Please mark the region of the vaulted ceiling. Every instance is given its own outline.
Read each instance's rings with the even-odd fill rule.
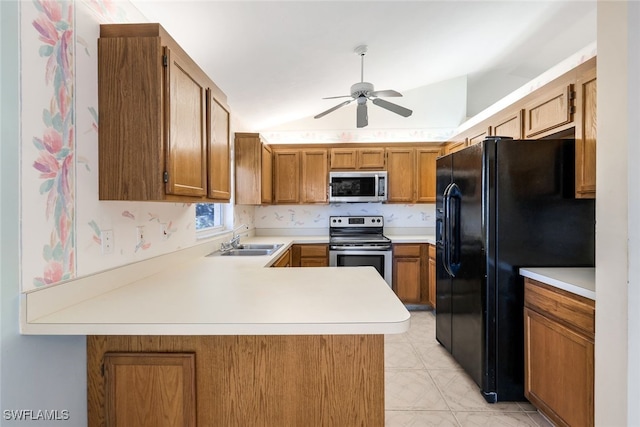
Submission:
[[[226,93],[231,110],[257,131],[314,115],[336,104],[341,100],[322,100],[325,96],[348,95],[350,86],[360,80],[360,59],[353,51],[359,45],[369,45],[365,59],[364,80],[374,83],[376,89],[393,89],[403,92],[466,75],[468,84],[467,115],[471,116],[500,98],[596,40],[596,1],[590,1],[221,1],[169,1],[133,0],[133,4],[152,22],[159,22]]]

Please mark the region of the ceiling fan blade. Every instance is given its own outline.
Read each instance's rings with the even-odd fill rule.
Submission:
[[[366,103],[359,103],[357,107],[357,128],[360,128],[365,127],[368,125],[368,121],[367,108]]]
[[[348,104],[354,100],[352,98],[351,100],[345,101],[321,113],[315,116],[314,115],[314,119],[317,119],[322,117]]]
[[[369,92],[369,96],[376,97],[402,97],[402,94],[394,90],[381,90],[377,91]]]
[[[350,95],[346,95],[342,96],[336,96],[321,98],[324,99],[335,99],[342,98],[353,97]]]
[[[390,102],[384,100],[382,99],[376,98],[372,100],[374,104],[404,117],[410,117],[413,111],[406,108]]]

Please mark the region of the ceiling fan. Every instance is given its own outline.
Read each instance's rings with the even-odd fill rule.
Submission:
[[[313,117],[316,119],[320,118],[350,103],[355,100],[357,101],[357,127],[362,128],[368,126],[368,118],[366,101],[369,99],[376,105],[407,118],[412,114],[412,110],[406,108],[379,98],[382,97],[402,97],[402,94],[394,90],[383,90],[375,91],[373,83],[363,81],[364,57],[367,51],[367,45],[362,45],[355,48],[354,52],[361,57],[361,82],[355,84],[351,86],[351,95],[328,97],[322,99],[332,99],[349,97],[353,98],[343,102]]]

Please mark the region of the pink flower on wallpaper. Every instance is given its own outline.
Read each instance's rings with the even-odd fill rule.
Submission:
[[[48,153],[50,153],[54,155],[58,153],[63,147],[62,135],[54,129],[48,128],[45,132],[42,142],[44,147]]]
[[[40,5],[42,10],[47,18],[51,21],[56,22],[62,20],[62,10],[61,5],[59,2],[48,0],[36,0],[36,3]]]
[[[59,165],[58,161],[54,156],[47,152],[40,152],[38,159],[34,162],[33,166],[36,170],[40,171],[40,178],[44,179],[55,178],[57,175],[59,169]]]
[[[54,23],[49,20],[46,16],[40,16],[34,21],[33,25],[40,35],[38,39],[46,44],[52,46],[56,45],[58,38],[58,32],[55,27]]]
[[[63,276],[63,272],[64,272],[62,264],[56,261],[50,261],[45,268],[44,275],[43,279],[45,284],[50,284],[58,282],[62,280]]]

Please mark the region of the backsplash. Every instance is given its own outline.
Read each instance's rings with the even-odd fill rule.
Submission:
[[[320,205],[288,205],[256,206],[255,211],[255,229],[304,229],[319,228],[328,229],[330,216],[343,215],[384,215],[385,227],[400,228],[435,228],[435,204],[404,204],[360,203],[340,204]]]

